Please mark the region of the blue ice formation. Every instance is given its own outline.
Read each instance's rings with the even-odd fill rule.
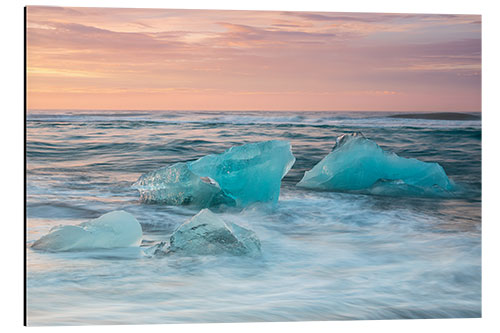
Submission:
[[[254,232],[231,222],[226,222],[208,209],[202,209],[200,212],[180,226],[174,231],[170,238],[170,246],[167,251],[170,253],[177,253],[185,255],[211,255],[226,254],[237,255],[258,256],[260,253],[260,242]]]
[[[255,202],[277,202],[280,190],[281,180],[291,168],[295,161],[289,141],[274,140],[233,147],[221,154],[207,155],[195,161],[184,163],[179,163],[144,174],[132,186],[139,190],[143,202],[162,203],[173,205],[190,204],[202,207],[208,207],[223,204],[234,206],[243,207]]]
[[[177,163],[170,166],[161,168],[143,175],[132,186],[139,190],[142,201],[150,203],[163,203],[171,205],[177,205],[190,204],[201,207],[207,207],[225,203],[226,204],[234,204],[234,200],[224,194],[219,185],[213,179],[201,177],[190,170],[189,163]]]
[[[407,194],[420,196],[445,194],[449,191],[453,190],[454,186],[443,169],[439,164],[425,162],[412,158],[403,158],[391,152],[386,152],[373,141],[367,139],[360,133],[349,134],[338,137],[332,151],[309,171],[307,171],[297,186],[310,189],[337,191],[355,191],[381,195],[401,195]]]
[[[72,225],[58,226],[51,229],[49,233],[43,236],[32,244],[32,248],[40,250],[53,251],[72,251],[94,249],[104,249],[126,247],[138,247],[142,239],[142,227],[134,216],[124,211],[113,211],[103,215],[96,219],[76,225]]]

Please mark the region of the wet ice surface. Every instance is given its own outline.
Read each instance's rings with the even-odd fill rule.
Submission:
[[[44,235],[33,243],[31,247],[37,250],[58,252],[59,251],[72,251],[98,249],[137,247],[141,244],[142,238],[142,229],[140,223],[129,213],[122,211],[114,211],[105,214],[96,219],[76,225],[60,225],[50,229],[48,234]]]
[[[254,202],[266,202],[277,203],[279,195],[281,180],[290,169],[295,161],[291,151],[291,144],[287,141],[272,140],[233,146],[221,154],[210,154],[196,160],[183,163],[178,163],[145,173],[132,186],[140,191],[142,201],[150,203],[161,203],[171,205],[191,204],[202,208],[224,204],[232,206],[244,207]]]
[[[260,255],[260,242],[254,232],[230,221],[225,221],[216,214],[212,213],[209,209],[203,209],[193,217],[174,230],[169,240],[168,253],[180,254],[189,256],[204,255],[219,255],[223,254],[256,256]]]
[[[331,152],[310,170],[305,172],[304,176],[297,186],[315,190],[342,191],[356,191],[360,193],[395,196],[451,196],[456,192],[455,187],[450,181],[443,168],[437,163],[424,162],[417,159],[401,157],[392,152],[384,151],[373,141],[364,137],[362,132],[350,134],[345,134],[337,138]]]
[[[28,325],[220,322],[416,318],[477,317],[481,315],[480,122],[430,121],[353,117],[324,114],[303,117],[296,114],[197,114],[141,114],[126,116],[59,114],[28,118],[28,280]],[[261,243],[261,257],[225,255],[146,257],[141,251],[168,239],[175,229],[200,211],[187,205],[179,207],[140,203],[138,193],[130,185],[143,173],[172,163],[193,160],[212,153],[220,153],[232,145],[273,139],[290,139],[297,162],[283,180],[280,199],[276,206],[254,204],[242,209],[219,207],[213,211],[225,221],[230,221],[255,232]],[[329,153],[336,136],[361,129],[366,136],[397,155],[440,163],[452,180],[466,187],[472,195],[464,198],[408,198],[328,192],[314,192],[294,187],[304,174]],[[128,248],[54,253],[34,251],[29,246],[56,225],[75,225],[114,210],[123,210],[134,215],[141,224],[144,234],[141,249]]]

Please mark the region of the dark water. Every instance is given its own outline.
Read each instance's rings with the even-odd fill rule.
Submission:
[[[28,325],[52,325],[270,321],[472,317],[481,317],[481,120],[463,121],[389,118],[390,113],[264,112],[184,112],[34,111],[27,114],[28,246],[55,225],[80,223],[112,210],[123,209],[137,217],[144,231],[143,247],[167,238],[176,227],[198,212],[195,208],[140,204],[138,193],[129,187],[141,174],[175,162],[192,160],[211,153],[219,153],[234,145],[273,139],[290,140],[297,162],[283,180],[279,204],[274,208],[256,204],[241,211],[233,209],[217,211],[221,216],[255,231],[262,243],[262,258],[220,256],[145,258],[139,249],[96,250],[83,252],[47,253],[28,250]],[[337,135],[359,131],[385,148],[402,156],[440,163],[450,178],[466,190],[456,198],[403,198],[302,190],[294,187],[303,174],[329,153]]]

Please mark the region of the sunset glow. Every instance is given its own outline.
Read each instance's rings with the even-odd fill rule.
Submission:
[[[218,110],[338,110],[439,111],[481,111],[481,17],[476,15],[389,14],[198,10],[31,7],[27,8],[27,109]]]

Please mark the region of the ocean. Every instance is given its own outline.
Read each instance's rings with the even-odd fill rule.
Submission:
[[[131,324],[388,319],[481,317],[481,117],[462,120],[446,119],[393,118],[394,112],[144,111],[33,111],[27,113],[26,164],[27,188],[27,325]],[[169,256],[160,258],[144,256],[141,250],[168,239],[174,229],[200,211],[197,207],[141,203],[138,191],[130,187],[142,174],[178,162],[190,161],[209,154],[221,153],[232,146],[275,139],[290,141],[296,162],[282,181],[279,202],[274,206],[255,204],[243,209],[230,208],[213,210],[222,218],[253,230],[260,240],[262,256]],[[295,186],[306,172],[329,153],[338,135],[361,132],[384,149],[402,156],[440,164],[450,178],[464,190],[458,195],[447,197],[401,197],[307,190]],[[144,234],[141,249],[132,248],[63,252],[43,252],[29,246],[56,225],[78,225],[112,210],[123,210],[134,215],[140,223]]]

